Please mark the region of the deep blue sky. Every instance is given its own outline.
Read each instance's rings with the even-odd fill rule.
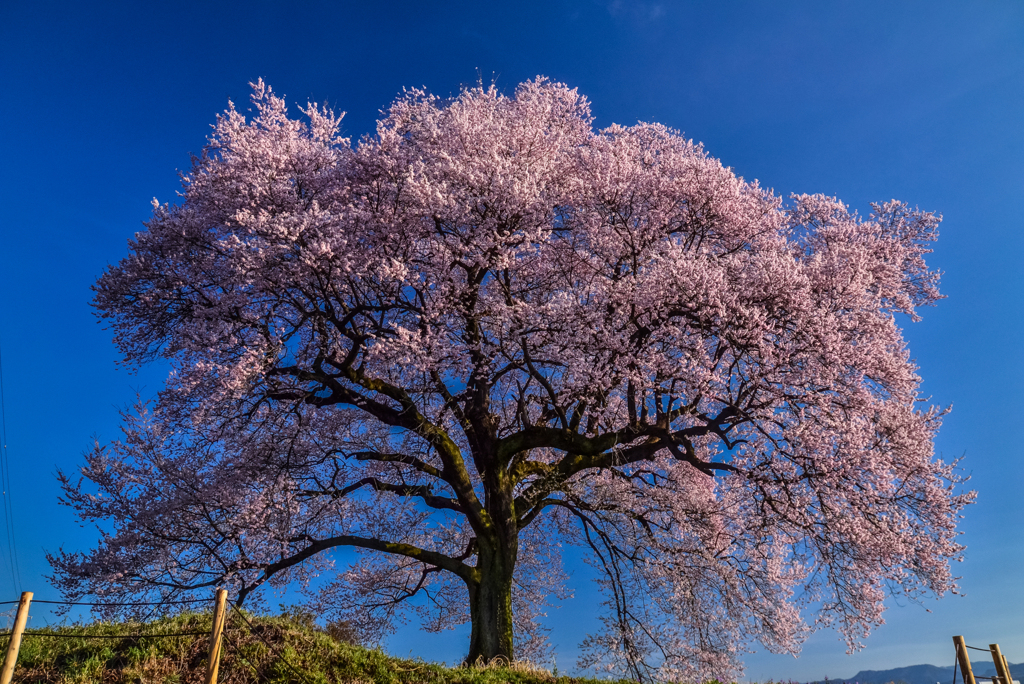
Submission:
[[[423,86],[443,96],[482,78],[509,90],[539,73],[578,88],[592,100],[597,125],[657,121],[682,130],[738,172],[778,191],[834,194],[866,214],[869,202],[897,198],[943,214],[942,236],[930,263],[944,271],[944,300],[906,333],[934,403],[954,406],[936,445],[945,458],[960,456],[980,496],[962,525],[968,560],[958,568],[966,596],[908,605],[893,601],[882,626],[853,657],[830,631],[813,636],[799,659],[758,654],[748,658],[748,678],[804,680],[918,663],[953,664],[952,634],[965,634],[970,644],[1000,643],[1010,662],[1024,661],[1022,396],[1022,210],[1024,206],[1024,4],[1016,0],[961,2],[527,2],[233,3],[127,2],[71,3],[7,0],[0,4],[0,316],[11,481],[22,584],[41,598],[55,596],[45,579],[44,550],[86,548],[94,538],[57,505],[56,468],[74,469],[93,437],[106,440],[117,436],[117,407],[160,388],[163,368],[131,376],[115,368],[116,351],[88,308],[89,287],[107,264],[126,255],[126,241],[149,214],[151,197],[173,201],[178,174],[201,149],[214,117],[230,100],[245,103],[249,82],[261,77],[296,104],[313,98],[346,111],[345,132],[355,137],[372,130],[378,112],[405,86]],[[561,670],[572,668],[576,646],[593,618],[595,593],[583,574],[576,574],[577,596],[551,615]],[[387,644],[395,652],[454,661],[467,648],[464,634],[425,637],[409,627]],[[0,599],[17,596],[9,571],[0,570]]]

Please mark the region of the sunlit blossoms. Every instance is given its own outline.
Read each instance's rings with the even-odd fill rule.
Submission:
[[[582,664],[622,670],[635,677],[685,680],[735,677],[751,644],[794,653],[811,627],[835,624],[854,646],[880,619],[889,592],[916,597],[956,589],[949,563],[962,555],[954,527],[970,497],[953,466],[934,458],[933,443],[942,412],[926,404],[898,324],[938,299],[937,276],[923,263],[939,219],[895,201],[874,205],[865,218],[831,197],[799,195],[784,199],[740,177],[673,130],[652,123],[594,131],[587,101],[574,90],[538,78],[507,97],[493,87],[468,89],[450,101],[412,90],[393,104],[372,134],[355,145],[338,136],[339,117],[313,104],[292,120],[283,101],[259,82],[251,120],[229,108],[187,178],[179,204],[160,205],[123,260],[98,280],[95,303],[131,366],[164,357],[174,369],[157,401],[125,416],[125,438],[89,453],[82,482],[65,476],[66,503],[106,531],[95,551],[51,557],[67,596],[133,594],[176,600],[224,584],[236,599],[259,600],[261,586],[299,582],[326,618],[351,620],[368,639],[380,638],[412,611],[432,631],[472,623],[467,660],[545,656],[543,612],[568,594],[561,556],[583,554],[599,576],[607,608],[600,631],[585,638]]]

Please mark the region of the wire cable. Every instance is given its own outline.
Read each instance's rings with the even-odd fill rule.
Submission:
[[[23,586],[21,581],[13,520],[13,507],[11,501],[11,489],[7,440],[5,407],[3,385],[2,358],[2,347],[0,347],[0,423],[2,443],[2,452],[0,460],[0,484],[2,484],[3,500],[3,505],[8,547],[12,569],[12,578],[15,582],[19,592],[23,592]]]

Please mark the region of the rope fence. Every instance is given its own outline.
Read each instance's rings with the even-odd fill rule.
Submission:
[[[147,602],[87,602],[43,600],[33,599],[31,603],[73,606],[116,607],[154,606],[205,603],[209,603],[212,599],[168,599],[163,601]],[[21,603],[16,600],[14,601],[0,601],[0,606],[5,605],[13,605]]]
[[[293,665],[280,649],[265,638],[263,630],[255,625],[236,604],[227,604],[227,590],[217,588],[213,600],[214,608],[211,629],[207,631],[154,632],[132,634],[86,634],[63,631],[26,630],[29,607],[32,603],[52,605],[107,607],[163,606],[208,603],[211,599],[169,599],[157,602],[68,602],[45,600],[33,601],[33,592],[23,592],[20,601],[2,601],[0,605],[18,605],[13,627],[10,631],[0,633],[0,637],[7,637],[8,641],[0,676],[0,684],[11,684],[22,639],[28,637],[75,639],[133,640],[210,636],[205,684],[216,684],[219,670],[222,642],[227,642],[232,648],[234,657],[252,670],[257,679],[268,680],[267,676],[253,663],[243,655],[242,647],[236,639],[243,629],[262,643],[270,654],[287,667],[299,682],[311,682],[309,676]],[[1015,684],[1006,658],[997,643],[985,648],[968,645],[962,636],[953,636],[956,653],[952,684],[957,684],[957,674],[961,675],[963,684],[977,684],[968,654],[968,650],[986,652],[992,657],[997,675],[990,678],[993,684]],[[226,622],[231,610],[242,623],[228,629]]]
[[[162,601],[106,602],[34,600],[32,592],[23,592],[21,599],[17,601],[0,601],[0,606],[18,604],[13,627],[10,631],[0,632],[0,636],[8,639],[3,665],[0,669],[0,684],[11,684],[21,643],[24,638],[41,638],[136,641],[152,639],[209,636],[209,642],[205,684],[216,684],[218,676],[223,640],[231,645],[235,657],[252,670],[258,679],[267,680],[267,676],[242,655],[242,649],[239,643],[228,631],[237,636],[243,629],[263,643],[271,655],[286,666],[297,678],[297,682],[310,682],[309,677],[294,666],[282,652],[265,638],[261,629],[252,623],[235,603],[229,605],[243,624],[229,628],[225,625],[229,614],[226,589],[217,589],[212,599],[166,599]],[[212,625],[209,631],[152,632],[132,634],[87,634],[68,631],[36,630],[26,629],[29,607],[33,603],[50,605],[108,607],[168,606],[207,603],[212,603],[214,607]],[[155,610],[148,613],[150,618]]]
[[[152,602],[72,602],[41,600],[33,600],[33,603],[75,606],[110,607],[160,606],[165,605],[193,604],[202,603],[209,603],[212,599],[168,599],[168,600]],[[19,603],[15,601],[10,603]]]
[[[133,639],[156,638],[169,638],[187,636],[198,636],[209,635],[209,632],[187,632],[131,635],[89,635],[51,632],[27,631],[21,636],[26,637],[46,637],[65,638],[88,639]]]
[[[993,684],[1017,684],[1013,678],[1007,659],[1002,653],[998,643],[990,644],[988,648],[976,647],[966,644],[963,636],[954,636],[953,638],[956,654],[952,684],[956,684],[958,669],[962,677],[963,684],[977,684],[972,668],[968,650],[987,652],[992,658],[996,672],[996,676],[980,678],[985,679],[991,679]]]
[[[310,681],[306,674],[297,669],[269,642],[263,637],[252,623],[241,611],[236,604],[232,604],[232,609],[243,621],[249,628],[250,633],[257,637],[267,647],[269,651],[275,655],[294,673],[298,676],[300,681]]]
[[[235,656],[250,668],[256,676],[257,679],[267,680],[267,677],[260,672],[258,668],[241,655],[241,646],[231,637],[225,631],[224,636],[225,640],[234,647],[235,652]]]

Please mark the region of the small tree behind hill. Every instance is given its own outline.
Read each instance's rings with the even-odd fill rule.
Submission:
[[[576,91],[538,78],[506,98],[492,87],[468,89],[448,102],[414,90],[395,102],[372,135],[353,145],[338,136],[339,116],[311,104],[299,122],[261,82],[255,86],[253,120],[229,108],[185,181],[180,205],[155,205],[154,217],[97,284],[95,303],[130,366],[164,357],[175,368],[154,406],[125,416],[125,437],[88,454],[84,482],[65,477],[65,502],[107,531],[95,550],[51,557],[66,596],[127,594],[175,598],[226,582],[240,601],[262,587],[323,576],[310,599],[326,618],[348,621],[362,636],[379,639],[410,608],[434,631],[470,621],[468,660],[535,655],[543,648],[542,610],[565,593],[560,554],[582,550],[599,574],[608,609],[600,631],[586,639],[584,664],[624,667],[637,678],[734,677],[747,644],[793,653],[809,629],[804,612],[839,628],[853,644],[880,621],[887,591],[914,597],[955,588],[948,564],[961,556],[954,525],[971,495],[957,492],[958,475],[932,454],[941,413],[926,404],[895,317],[938,300],[937,277],[923,263],[939,219],[895,201],[875,205],[864,219],[833,198],[804,195],[784,200],[742,179],[670,128],[647,124],[593,131],[588,104]],[[332,551],[355,548],[358,560],[335,570]]]

